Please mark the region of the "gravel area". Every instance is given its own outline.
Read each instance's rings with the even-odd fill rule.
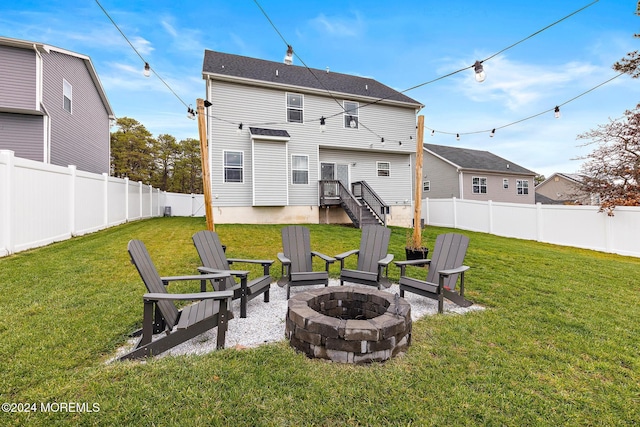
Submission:
[[[265,344],[284,340],[285,318],[287,309],[286,288],[282,288],[273,282],[270,289],[270,302],[265,304],[261,295],[248,302],[247,310],[247,318],[240,318],[240,300],[233,301],[232,308],[235,318],[229,321],[225,347],[238,349],[254,347]],[[164,357],[173,355],[196,354],[204,354],[215,350],[217,327],[173,348],[157,357]],[[405,293],[405,300],[411,304],[412,321],[415,321],[425,316],[437,314],[437,301],[410,293]],[[469,311],[485,309],[475,304],[467,308],[460,307],[445,300],[444,308],[445,314],[457,313],[462,314]],[[306,287],[292,287],[291,296],[309,289],[316,288],[316,286],[308,286]],[[130,340],[127,346],[120,349],[118,355],[123,354],[134,345],[135,340]],[[399,293],[399,286],[395,284],[386,290],[392,294]],[[339,281],[331,278],[328,286],[339,286]]]

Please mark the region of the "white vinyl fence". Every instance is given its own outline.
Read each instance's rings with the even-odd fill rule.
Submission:
[[[640,207],[616,207],[613,217],[598,211],[598,206],[534,205],[461,200],[454,199],[424,199],[422,207],[422,217],[426,219],[424,224],[483,232],[502,236],[595,250],[636,257],[640,257]]]
[[[61,167],[15,157],[12,151],[0,149],[0,257],[17,252],[45,245],[134,220],[165,215],[165,207],[171,207],[171,216],[204,216],[204,203],[202,195],[188,195],[162,192],[139,182],[79,171],[73,166]]]

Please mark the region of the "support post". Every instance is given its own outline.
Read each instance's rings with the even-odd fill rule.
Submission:
[[[420,248],[422,245],[421,239],[422,235],[421,224],[422,185],[423,152],[424,124],[424,116],[420,115],[418,118],[417,132],[416,153],[415,180],[414,214],[414,224],[412,241],[415,248]]]
[[[201,153],[202,175],[203,183],[203,190],[205,202],[205,211],[207,226],[208,231],[215,231],[215,225],[213,215],[211,196],[211,182],[209,170],[209,161],[207,137],[206,129],[204,99],[197,98],[197,103],[198,123],[200,143]]]

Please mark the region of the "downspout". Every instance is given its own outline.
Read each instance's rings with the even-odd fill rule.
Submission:
[[[50,116],[43,102],[43,59],[41,54],[38,49],[36,44],[33,44],[33,48],[36,55],[36,110],[40,110],[44,113],[43,126],[43,162],[49,164],[50,164],[51,150],[50,151],[51,137],[51,123]]]

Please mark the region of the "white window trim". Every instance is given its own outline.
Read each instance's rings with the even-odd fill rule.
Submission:
[[[473,176],[472,177],[472,194],[488,194],[488,182],[487,177]],[[478,188],[478,192],[474,191],[475,189],[474,179],[479,179]],[[485,189],[485,192],[480,191],[482,190],[483,185]],[[483,180],[484,181],[484,185],[482,184]]]
[[[309,163],[309,157],[308,155],[300,154],[292,154],[291,157],[291,184],[294,185],[309,185],[310,181],[309,176],[310,172]],[[305,183],[300,183],[294,182],[293,175],[294,175],[294,171],[306,171],[307,173],[307,182]],[[305,169],[295,169],[294,167],[294,163],[293,158],[296,157],[305,157],[307,160],[307,168]]]
[[[73,110],[73,98],[72,94],[73,90],[72,86],[67,80],[63,78],[63,109],[71,114],[72,114]],[[69,107],[68,111],[65,105],[65,99],[69,99]]]
[[[359,129],[359,102],[343,100],[343,111],[344,109],[343,118],[343,127],[346,129]],[[356,105],[355,112],[355,114],[352,112],[347,111],[346,103],[351,103]],[[350,125],[347,125],[347,120],[350,116],[351,117],[355,118],[356,126],[353,128],[350,127]]]
[[[287,123],[295,123],[304,124],[304,95],[302,94],[291,92],[286,92],[285,96],[286,112],[286,117]],[[288,100],[290,95],[294,95],[300,97],[301,103],[301,107],[289,106]],[[296,110],[300,111],[301,121],[291,121],[289,117],[289,110]]]
[[[244,151],[240,150],[223,150],[222,165],[223,174],[222,179],[223,184],[243,184],[245,181],[245,168],[244,155]],[[234,181],[226,181],[226,173],[227,166],[225,162],[226,153],[241,153],[242,165],[240,168],[236,166],[231,166],[228,168],[241,169],[242,175],[242,179],[240,182]]]
[[[527,196],[529,193],[529,180],[523,179],[517,179],[516,182],[516,195],[521,196]],[[522,186],[523,183],[526,183],[526,186]],[[526,192],[523,191],[526,189]],[[522,192],[519,191],[522,190]]]
[[[377,161],[376,164],[376,176],[378,177],[387,178],[391,176],[390,172],[391,170],[391,163],[387,161]],[[385,169],[381,169],[379,165],[386,164],[388,167]],[[387,175],[380,175],[380,171],[385,171],[389,174]]]

